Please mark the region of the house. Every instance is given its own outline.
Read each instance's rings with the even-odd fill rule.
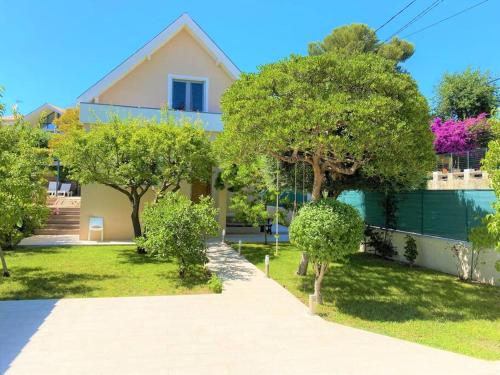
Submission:
[[[132,116],[140,116],[146,118],[160,118],[160,108],[167,106],[175,116],[184,116],[201,120],[206,131],[212,133],[216,133],[222,130],[220,99],[224,91],[239,77],[240,71],[229,58],[200,27],[187,14],[183,14],[166,28],[77,98],[77,103],[80,108],[80,121],[85,124],[90,124],[100,121],[106,122],[111,114],[125,117]],[[95,216],[104,218],[104,240],[129,240],[134,237],[130,217],[130,204],[125,196],[104,185],[90,184],[81,187],[80,226],[80,239],[87,239],[89,218]],[[227,191],[214,188],[215,172],[211,184],[196,183],[192,185],[183,183],[180,191],[195,200],[201,195],[210,194],[214,199],[219,210],[219,224],[225,229],[227,210]],[[143,198],[145,202],[153,198],[153,192]]]
[[[54,120],[60,117],[65,111],[65,109],[59,107],[49,103],[45,103],[39,107],[24,116],[24,119],[34,126],[40,124],[43,128],[45,130],[52,132],[56,131],[56,127],[54,123]],[[3,123],[7,125],[11,125],[15,123],[16,119],[13,115],[2,117]]]

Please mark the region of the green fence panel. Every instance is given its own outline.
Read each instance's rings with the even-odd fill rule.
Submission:
[[[383,202],[384,194],[377,192],[365,192],[365,222],[369,225],[377,226],[381,227],[385,226],[385,217],[383,207]]]
[[[418,233],[422,233],[422,216],[422,191],[417,191],[415,192],[401,193],[396,195],[396,203],[397,209],[395,214],[396,218],[396,229],[409,232]]]
[[[420,190],[411,192],[396,194],[396,229],[403,231],[459,240],[468,240],[468,234],[471,228],[481,224],[481,220],[485,215],[494,212],[493,205],[497,200],[492,190]],[[354,206],[359,210],[367,224],[384,228],[385,222],[385,215],[383,207],[384,197],[383,193],[373,192],[344,192],[339,199]]]
[[[423,234],[455,239],[462,240],[467,240],[466,202],[463,198],[463,192],[452,190],[428,190],[423,192]]]

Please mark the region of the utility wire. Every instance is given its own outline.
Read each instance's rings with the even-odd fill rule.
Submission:
[[[428,13],[438,6],[438,5],[444,1],[445,0],[435,0],[434,2],[418,14],[407,23],[389,37],[383,42],[385,43],[389,41],[389,40],[398,34],[402,31],[403,31],[417,21],[423,17]]]
[[[488,84],[490,84],[500,80],[500,77],[489,81]]]
[[[485,3],[490,0],[484,0],[474,5],[464,9],[452,15],[434,23],[427,26],[423,28],[409,34],[403,37],[405,38],[409,37],[426,30],[441,23],[457,16],[481,5]]]
[[[409,3],[403,8],[398,12],[390,18],[383,24],[374,31],[377,32],[384,27],[399,15],[403,12],[414,3],[415,3],[416,0],[414,0]]]

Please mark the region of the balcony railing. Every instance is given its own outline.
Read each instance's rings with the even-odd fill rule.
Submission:
[[[161,115],[161,108],[152,108],[116,105],[89,103],[80,103],[80,122],[90,124],[100,122],[108,122],[114,116],[118,116],[122,118],[138,117],[150,120],[160,121]],[[197,120],[201,121],[205,130],[212,132],[218,132],[222,131],[223,127],[220,113],[193,112],[169,110],[167,114],[173,116],[177,119],[184,117],[193,121]]]

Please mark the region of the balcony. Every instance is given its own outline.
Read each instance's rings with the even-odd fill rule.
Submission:
[[[161,116],[161,108],[156,108],[138,107],[130,106],[89,103],[80,103],[80,120],[82,123],[89,124],[100,122],[108,123],[112,116],[116,115],[122,118],[138,117],[146,119],[159,121]],[[192,121],[199,120],[203,123],[203,128],[209,132],[221,132],[223,128],[220,113],[196,112],[169,110],[168,114],[175,117],[176,119],[185,118],[191,119]]]

